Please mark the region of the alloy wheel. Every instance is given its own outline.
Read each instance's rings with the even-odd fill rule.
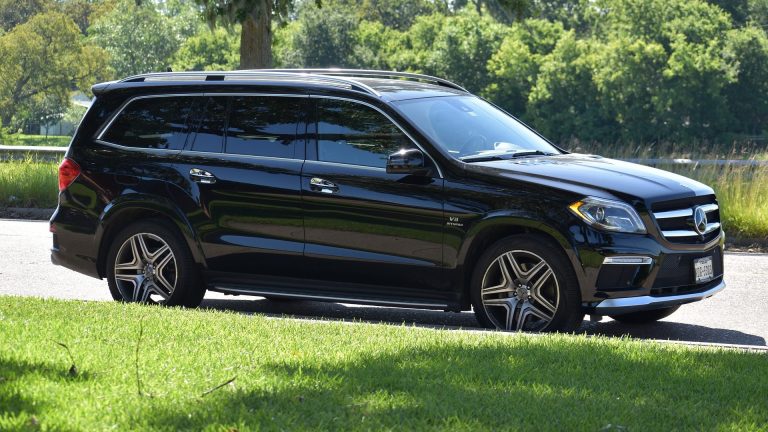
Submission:
[[[549,264],[539,256],[529,251],[514,250],[505,252],[492,261],[486,270],[482,280],[481,291],[481,301],[486,313],[497,328],[512,331],[544,331],[553,319],[560,301],[560,291],[556,276]]]
[[[114,266],[114,279],[120,293],[125,301],[159,303],[163,303],[169,299],[175,290],[178,278],[178,271],[174,254],[169,245],[159,236],[149,233],[137,233],[128,238],[121,246],[117,254]]]

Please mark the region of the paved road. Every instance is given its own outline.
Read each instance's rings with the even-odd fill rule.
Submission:
[[[667,319],[650,325],[636,326],[625,325],[607,318],[598,323],[585,322],[581,330],[589,334],[622,335],[645,338],[748,345],[765,347],[768,337],[768,254],[750,254],[726,253],[725,260],[727,289],[713,298],[685,306]],[[19,295],[91,300],[111,300],[105,282],[82,275],[51,264],[49,258],[50,236],[46,222],[0,220],[0,295]],[[478,324],[471,313],[453,313],[314,302],[275,302],[257,297],[232,297],[217,293],[207,293],[203,307],[279,316],[288,315],[295,317],[413,324],[426,326],[476,328]]]

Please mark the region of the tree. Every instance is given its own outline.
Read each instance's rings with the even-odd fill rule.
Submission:
[[[272,18],[284,23],[293,7],[293,0],[195,0],[203,9],[203,16],[212,29],[217,23],[229,28],[237,24],[241,24],[240,57],[240,69],[268,68],[272,66]],[[320,5],[320,0],[316,0],[316,4]]]
[[[239,65],[239,40],[235,34],[221,28],[210,31],[205,30],[185,40],[174,56],[172,65],[173,71],[198,70],[229,70],[236,69]]]
[[[139,6],[133,0],[120,0],[116,7],[94,21],[88,32],[93,43],[101,47],[109,53],[110,64],[118,78],[142,73],[164,71],[171,65],[172,57],[181,44],[181,38],[170,18],[159,13],[151,1]]]
[[[420,17],[408,33],[411,41],[411,50],[416,52],[414,57],[418,62],[408,66],[409,69],[443,77],[452,80],[474,92],[480,91],[490,83],[490,76],[486,66],[510,29],[488,15],[480,15],[472,8],[466,8],[451,16],[433,15],[429,17]]]
[[[3,126],[7,126],[15,114],[31,108],[35,103],[40,103],[46,98],[57,100],[68,99],[71,91],[75,89],[87,90],[95,81],[105,79],[108,69],[105,52],[97,47],[83,43],[83,38],[76,24],[68,17],[60,13],[49,12],[39,14],[0,37],[0,120]]]
[[[0,0],[0,34],[3,31],[9,31],[18,25],[23,23],[36,14],[50,8],[50,2],[47,0]]]
[[[312,4],[305,4],[299,9],[298,19],[290,24],[280,31],[280,46],[276,48],[279,63],[283,67],[344,67],[361,66],[350,61],[355,43],[355,34],[358,28],[359,22],[352,9],[337,5],[324,5],[321,14],[319,8]]]
[[[724,57],[737,65],[737,80],[725,88],[725,92],[729,103],[728,111],[732,114],[734,122],[731,126],[731,131],[744,134],[755,135],[768,132],[768,37],[763,29],[756,27],[748,27],[732,30],[728,34],[725,48]]]

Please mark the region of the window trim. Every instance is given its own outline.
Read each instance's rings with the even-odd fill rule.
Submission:
[[[344,97],[309,94],[310,99],[331,99],[351,102],[366,106],[380,113],[399,129],[419,150],[431,160],[437,171],[438,178],[444,178],[440,165],[437,162],[401,125],[388,114],[375,105],[355,99]],[[381,170],[385,170],[385,168],[368,166],[334,161],[321,161],[315,150],[315,160],[312,162],[329,163],[347,166],[370,168]],[[316,126],[313,135],[313,140],[317,146],[317,138],[318,132]],[[316,113],[314,119],[315,124],[319,120]]]
[[[179,154],[186,146],[186,138],[183,148],[178,150],[145,148],[143,147],[135,147],[119,144],[104,140],[103,137],[111,127],[116,120],[130,104],[137,100],[143,99],[167,97],[190,97],[199,96],[199,94],[192,93],[172,94],[141,95],[132,97],[126,100],[116,111],[111,117],[97,132],[95,140],[100,143],[125,150],[134,151],[147,151],[158,154]],[[189,138],[189,132],[187,138]]]
[[[124,101],[106,123],[97,131],[95,140],[99,143],[123,150],[132,151],[176,155],[182,152],[188,153],[193,151],[187,149],[187,141],[192,132],[189,132],[183,148],[178,150],[148,148],[127,146],[104,140],[103,137],[115,121],[131,103],[137,100],[154,98],[175,97],[209,97],[222,96],[226,97],[241,96],[264,97],[284,97],[309,98],[308,94],[291,93],[287,94],[275,93],[224,92],[197,92],[193,93],[170,93],[143,95],[133,96]],[[197,154],[218,155],[228,155],[240,157],[262,158],[286,160],[306,160],[306,149],[302,152],[295,152],[293,157],[287,158],[253,155],[230,154],[226,152],[226,146],[224,146],[222,152],[193,152]],[[296,137],[300,136],[299,129],[301,118],[297,124]],[[301,158],[296,157],[296,153],[304,153]],[[303,123],[307,123],[306,118]],[[304,142],[306,148],[306,138]],[[297,143],[298,147],[302,144]]]
[[[95,140],[102,144],[129,151],[146,152],[160,154],[169,154],[176,155],[182,152],[189,152],[186,148],[186,141],[183,149],[179,150],[157,149],[134,147],[127,146],[103,140],[103,136],[131,102],[141,99],[169,97],[200,97],[215,96],[292,97],[314,99],[332,99],[352,102],[369,107],[380,113],[392,123],[424,154],[431,160],[437,171],[438,178],[445,179],[440,166],[434,158],[417,140],[386,112],[371,103],[347,97],[324,95],[308,93],[279,93],[235,92],[196,92],[194,93],[176,93],[141,95],[131,97],[123,103],[97,133]],[[305,139],[305,150],[302,158],[281,158],[252,155],[238,155],[232,154],[232,156],[247,156],[253,158],[259,158],[264,157],[272,159],[291,160],[309,160],[306,145],[309,140]],[[373,167],[337,162],[332,163],[348,166],[384,169],[379,167]],[[310,122],[305,115],[306,136],[308,135]],[[201,154],[228,155],[224,152],[217,153],[200,152]],[[312,135],[316,146],[317,136],[316,126]],[[315,157],[314,162],[325,162],[319,160]],[[300,135],[297,127],[297,136]],[[316,115],[309,118],[314,117],[316,123]]]

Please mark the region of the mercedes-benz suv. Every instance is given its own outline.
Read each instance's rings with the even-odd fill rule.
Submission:
[[[376,71],[309,69],[147,74],[93,86],[94,100],[77,130],[59,170],[59,205],[50,222],[53,262],[97,278],[105,278],[115,300],[195,307],[207,290],[236,294],[458,311],[473,309],[481,325],[505,330],[572,331],[588,313],[629,322],[647,322],[667,317],[682,304],[703,299],[723,289],[723,238],[717,201],[712,189],[690,179],[661,170],[596,156],[568,153],[499,108],[448,81],[424,75]]]

